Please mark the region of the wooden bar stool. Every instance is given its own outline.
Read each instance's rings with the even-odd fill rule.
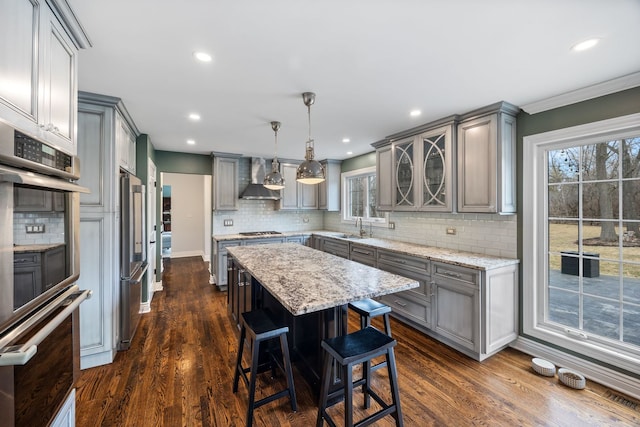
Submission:
[[[274,320],[268,311],[260,309],[241,314],[241,329],[233,385],[233,392],[237,393],[239,378],[242,377],[248,389],[249,400],[246,421],[246,427],[252,426],[254,409],[273,401],[285,397],[289,397],[293,411],[297,412],[297,405],[292,371],[287,340],[288,326],[280,324]],[[287,388],[255,402],[255,392],[261,343],[279,338],[283,365],[272,352],[268,351],[272,363],[271,368],[273,373],[275,373],[274,363],[286,374]],[[247,334],[253,342],[253,348],[251,366],[247,368],[242,367],[243,351]],[[246,374],[250,372],[250,379]]]
[[[390,307],[373,299],[368,298],[349,303],[347,307],[359,314],[361,329],[371,325],[371,320],[376,317],[383,316],[385,333],[391,337],[391,329],[390,325],[389,314],[392,311]]]
[[[371,320],[376,317],[383,316],[383,320],[385,333],[389,336],[391,336],[391,330],[389,314],[393,310],[389,306],[372,299],[368,298],[349,303],[348,308],[359,314],[361,330],[371,325]],[[370,359],[363,364],[363,377],[366,375],[370,376],[372,372],[384,367],[387,366],[386,360],[373,365]],[[365,408],[369,408],[370,404],[370,397],[365,393]]]
[[[397,341],[375,328],[368,326],[368,327],[346,335],[323,340],[322,345],[324,349],[324,365],[320,398],[317,420],[317,427],[322,427],[325,420],[331,425],[335,427],[335,423],[327,412],[328,407],[339,401],[338,397],[344,397],[345,426],[354,426],[353,419],[353,405],[352,400],[353,388],[362,384],[365,397],[370,396],[381,406],[380,410],[357,422],[356,426],[367,426],[388,415],[392,415],[396,421],[396,426],[403,427],[403,421],[400,404],[394,350]],[[389,405],[370,387],[370,377],[366,371],[363,378],[354,382],[352,378],[352,367],[356,364],[363,363],[384,354],[386,358],[392,401]],[[330,393],[330,388],[333,362],[342,369],[342,376],[343,388]]]

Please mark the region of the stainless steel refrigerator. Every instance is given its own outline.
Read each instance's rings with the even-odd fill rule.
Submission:
[[[142,281],[147,268],[146,245],[144,221],[145,211],[144,205],[145,197],[145,188],[140,179],[135,176],[125,172],[121,172],[120,181],[120,212],[121,216],[120,243],[120,295],[119,336],[118,350],[125,350],[129,348],[137,327],[140,317],[140,307],[142,292]]]

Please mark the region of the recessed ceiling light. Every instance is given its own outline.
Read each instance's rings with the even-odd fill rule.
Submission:
[[[571,50],[578,52],[578,51],[582,51],[587,50],[593,47],[598,44],[599,40],[598,38],[593,38],[578,43],[573,46],[572,46]]]
[[[412,117],[416,117],[421,115],[421,111],[419,110],[413,110],[410,112],[410,116]]]
[[[193,121],[197,121],[201,119],[201,116],[199,114],[195,113],[190,113],[188,117],[189,117],[189,119]]]
[[[195,140],[191,139],[189,139],[185,142],[187,142],[187,144],[191,145],[195,145],[196,141],[195,143]]]
[[[343,138],[342,140],[343,144],[344,142],[345,144],[350,142],[350,139],[348,138]]]
[[[194,53],[194,57],[200,61],[203,62],[211,62],[212,60],[212,56],[205,52],[197,51],[195,52]]]
[[[352,151],[349,151],[345,154],[350,155],[354,154],[353,153]]]

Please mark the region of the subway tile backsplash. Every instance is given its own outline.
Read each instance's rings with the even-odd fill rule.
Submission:
[[[13,230],[14,244],[16,245],[65,243],[64,212],[44,212],[42,213],[14,213],[13,218]],[[27,224],[45,224],[45,233],[31,233],[27,234],[26,229]]]

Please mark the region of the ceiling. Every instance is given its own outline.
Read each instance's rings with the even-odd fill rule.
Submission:
[[[640,0],[483,0],[354,0],[348,1],[276,0],[192,0],[172,1],[140,0],[68,0],[94,46],[79,53],[79,90],[120,97],[141,132],[149,135],[155,149],[203,154],[215,151],[267,157],[274,155],[274,135],[269,121],[283,122],[278,135],[278,157],[302,160],[309,132],[307,108],[302,101],[301,92],[316,92],[316,102],[311,108],[311,135],[315,142],[316,159],[345,159],[374,150],[370,144],[391,134],[453,114],[460,114],[502,100],[521,106],[535,101],[640,71]],[[577,53],[570,49],[575,43],[595,37],[601,40],[593,49]],[[193,51],[206,51],[214,57],[208,64],[195,61]],[[195,111],[202,117],[196,123],[187,117]],[[408,114],[415,109],[422,110],[417,118]]]

